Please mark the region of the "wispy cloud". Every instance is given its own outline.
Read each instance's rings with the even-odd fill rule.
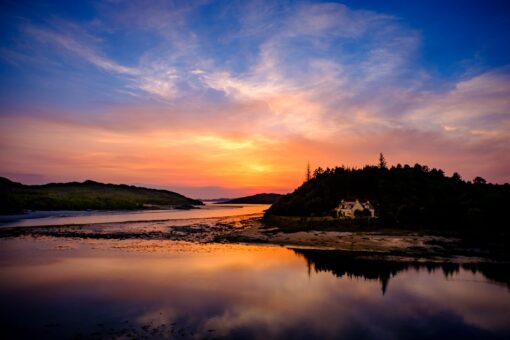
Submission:
[[[481,131],[488,131],[487,136],[491,135],[495,137],[510,138],[508,127],[510,123],[510,78],[510,71],[505,69],[483,73],[474,77],[459,81],[449,92],[423,94],[420,100],[416,102],[416,107],[410,110],[406,118],[407,122],[417,127],[439,130],[444,129],[448,132],[482,135]]]
[[[500,182],[510,180],[504,169],[510,166],[510,73],[509,67],[466,73],[457,77],[441,78],[420,63],[421,35],[417,29],[403,24],[400,18],[365,10],[353,10],[340,4],[266,2],[210,4],[206,2],[153,2],[136,2],[101,2],[93,22],[76,22],[61,19],[39,23],[23,23],[21,40],[30,41],[30,48],[49,60],[56,55],[79,70],[86,63],[118,80],[116,101],[91,114],[58,109],[58,101],[37,118],[43,131],[35,134],[37,124],[25,117],[33,129],[21,129],[22,117],[3,118],[2,133],[18,129],[26,132],[5,134],[3,141],[10,148],[3,157],[11,159],[8,172],[27,166],[16,154],[32,160],[35,154],[60,154],[73,164],[96,166],[113,178],[124,172],[129,180],[139,182],[157,178],[162,181],[170,174],[182,183],[203,185],[227,183],[229,175],[237,178],[230,186],[248,183],[256,188],[275,181],[290,188],[302,180],[302,167],[309,159],[316,165],[365,164],[381,151],[387,151],[390,162],[422,162],[471,175],[483,175]],[[27,55],[26,45],[0,50],[0,56],[19,66],[25,64],[43,65]],[[76,157],[66,143],[48,144],[55,129],[88,151]],[[87,78],[89,68],[82,70],[83,82],[95,80]],[[65,66],[45,65],[65,71]],[[66,170],[43,168],[41,172]],[[108,168],[111,163],[119,164],[120,168]]]
[[[133,68],[123,66],[101,55],[91,47],[90,48],[89,43],[80,41],[76,36],[76,33],[63,33],[50,29],[46,29],[27,24],[25,25],[23,30],[26,34],[50,48],[58,47],[68,51],[102,69],[122,74],[133,75],[137,75],[138,71]],[[74,25],[59,23],[65,27],[61,27],[60,31],[67,30],[72,26],[76,32]]]

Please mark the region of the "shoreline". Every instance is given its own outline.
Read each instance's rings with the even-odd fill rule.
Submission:
[[[307,230],[296,230],[282,229],[265,223],[261,214],[179,220],[137,221],[53,226],[9,227],[0,228],[0,239],[22,237],[44,237],[107,240],[152,240],[181,241],[197,243],[264,245],[282,246],[291,249],[303,249],[347,252],[356,256],[383,259],[390,261],[421,261],[465,263],[474,262],[501,262],[510,263],[510,257],[508,253],[508,243],[505,238],[499,239],[480,240],[464,239],[459,235],[432,233],[426,233],[422,231],[400,230],[388,228],[379,230]]]
[[[292,232],[262,227],[264,228],[247,229],[225,235],[218,236],[215,241],[229,243],[262,244],[278,245],[289,248],[347,252],[361,256],[375,258],[400,259],[416,261],[461,262],[468,262],[491,261],[510,263],[510,255],[507,241],[495,239],[483,241],[477,244],[473,244],[472,240],[467,240],[457,236],[450,236],[403,230],[390,229],[378,231],[321,231],[313,230]]]

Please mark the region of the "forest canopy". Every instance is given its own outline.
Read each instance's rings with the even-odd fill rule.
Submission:
[[[506,219],[510,193],[510,185],[506,184],[502,185],[490,184],[480,177],[476,177],[473,181],[464,181],[457,172],[449,178],[443,171],[419,164],[387,167],[382,153],[377,166],[366,166],[360,169],[341,167],[322,169],[317,167],[312,177],[293,192],[282,197],[270,207],[265,216],[321,216],[334,215],[334,210],[342,199],[351,200],[370,201],[375,208],[380,223],[395,226],[458,227],[468,227],[481,225],[499,228]]]

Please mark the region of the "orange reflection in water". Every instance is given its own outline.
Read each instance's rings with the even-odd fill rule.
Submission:
[[[170,241],[88,241],[44,239],[0,239],[1,252],[0,263],[2,278],[0,282],[0,300],[9,312],[1,312],[3,327],[18,335],[34,335],[43,327],[42,323],[59,324],[50,335],[72,336],[79,332],[90,335],[101,323],[120,330],[127,321],[129,330],[143,332],[143,328],[174,324],[182,328],[188,327],[189,336],[201,338],[213,332],[215,336],[255,338],[286,338],[301,335],[326,338],[359,336],[370,337],[384,336],[406,337],[414,332],[433,330],[437,336],[445,335],[445,329],[453,330],[455,335],[509,335],[510,295],[508,288],[490,284],[479,274],[461,270],[446,279],[442,272],[410,269],[394,274],[385,295],[381,295],[381,283],[376,279],[348,274],[336,276],[326,270],[318,271],[308,267],[305,259],[286,247],[207,244],[194,244]],[[170,329],[157,328],[160,336],[165,338]]]

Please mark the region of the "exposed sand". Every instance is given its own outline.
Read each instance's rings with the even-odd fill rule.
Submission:
[[[135,222],[56,226],[0,228],[0,238],[25,236],[32,237],[52,237],[75,238],[91,240],[147,240],[158,241],[165,240],[198,243],[269,244],[295,248],[302,248],[332,250],[340,250],[371,254],[371,256],[399,258],[411,258],[415,260],[452,261],[476,261],[483,259],[509,260],[505,244],[487,245],[478,244],[474,246],[458,238],[423,234],[406,231],[357,232],[327,231],[310,231],[284,232],[277,228],[264,225],[259,214],[251,215],[201,219]]]

